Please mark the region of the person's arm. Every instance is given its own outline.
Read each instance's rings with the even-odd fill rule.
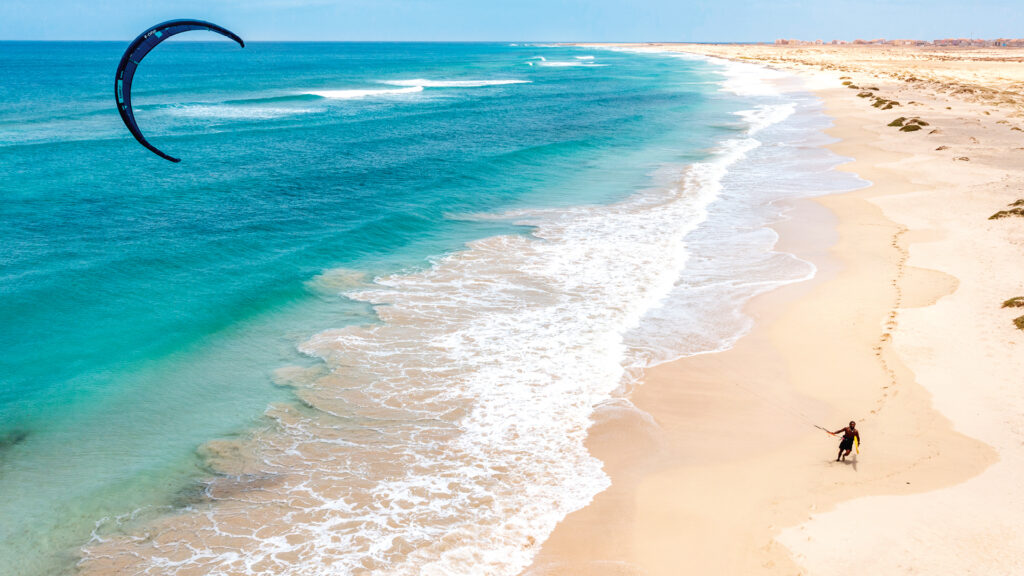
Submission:
[[[863,443],[860,435],[859,430],[855,430],[855,435],[859,444],[861,444]]]
[[[845,428],[838,430],[834,432],[831,432],[831,434],[835,435],[841,433],[841,432],[845,432],[846,428]]]

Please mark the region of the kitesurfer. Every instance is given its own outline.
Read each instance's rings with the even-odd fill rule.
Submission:
[[[836,461],[842,461],[850,454],[854,447],[854,442],[860,443],[860,436],[859,432],[856,428],[856,421],[850,421],[848,426],[831,433],[836,434],[843,433],[843,437],[839,446],[839,450]]]

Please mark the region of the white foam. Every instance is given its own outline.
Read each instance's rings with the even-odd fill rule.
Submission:
[[[359,89],[337,90],[311,91],[306,93],[330,99],[338,99],[347,100],[406,95],[421,92],[424,90],[423,86],[416,85],[403,88],[389,89]]]
[[[658,47],[607,47],[603,49],[620,52],[662,55],[684,60],[712,63],[720,67],[725,79],[719,82],[723,91],[742,96],[777,96],[790,88],[781,86],[782,83],[793,79],[791,74],[762,65],[728,60],[716,57],[673,51]]]
[[[585,61],[543,61],[538,63],[538,65],[548,67],[598,67],[607,66],[606,64],[602,64]]]
[[[439,80],[417,79],[409,79],[407,80],[390,80],[380,81],[381,83],[390,85],[411,87],[434,88],[462,88],[495,86],[530,83],[532,81],[517,79],[467,80]]]
[[[761,65],[737,62],[721,59],[707,58],[707,60],[724,67],[727,78],[722,83],[723,90],[742,96],[767,96],[778,95],[781,91],[779,81],[791,78],[791,75],[781,71],[771,69]]]
[[[781,122],[793,115],[796,111],[796,104],[792,102],[780,104],[762,104],[751,110],[738,111],[736,114],[741,117],[749,124],[748,133],[752,135],[770,126]]]
[[[581,60],[593,60],[595,57],[591,55],[587,55],[585,56],[575,56],[576,59]]]
[[[378,289],[354,293],[350,296],[379,305],[387,328],[326,333],[314,338],[304,349],[326,358],[344,354],[345,363],[371,369],[381,402],[390,403],[407,392],[408,373],[430,373],[431,382],[417,382],[420,395],[424,386],[437,391],[411,409],[420,418],[434,418],[467,402],[469,407],[457,422],[460,433],[441,446],[404,446],[415,454],[420,473],[378,480],[374,493],[392,495],[415,493],[433,478],[449,479],[431,486],[437,499],[414,506],[418,527],[402,509],[378,510],[374,524],[390,527],[372,536],[421,543],[413,554],[399,558],[388,574],[517,574],[528,565],[537,549],[528,542],[542,542],[564,516],[583,506],[608,485],[608,478],[583,444],[595,405],[608,400],[623,381],[628,350],[623,338],[670,291],[688,259],[684,238],[706,217],[706,206],[719,194],[721,176],[759,142],[750,138],[726,141],[711,160],[688,167],[681,186],[650,191],[614,205],[519,213],[521,220],[537,227],[533,239],[519,236],[489,238],[473,243],[468,251],[446,257],[426,272],[380,279]],[[449,516],[445,530],[434,532],[424,507]],[[484,505],[460,498],[458,492],[487,499]],[[491,470],[516,470],[511,477],[494,476]],[[443,486],[457,478],[457,492]],[[442,537],[447,540],[443,549],[431,543]]]
[[[179,118],[198,118],[240,120],[249,119],[264,120],[319,112],[323,109],[312,108],[269,107],[265,106],[244,106],[193,104],[191,105],[175,105],[160,109],[160,112]]]

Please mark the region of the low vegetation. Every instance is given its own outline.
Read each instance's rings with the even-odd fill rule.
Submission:
[[[1001,307],[1004,308],[1024,308],[1024,295],[1019,297],[1015,297],[1004,301]]]
[[[989,220],[996,220],[1011,217],[1024,217],[1024,208],[1011,208],[1013,209],[999,211],[989,217]]]
[[[1024,308],[1024,296],[1011,298],[1003,302],[1001,308]],[[1024,315],[1014,319],[1013,322],[1016,328],[1024,331]]]
[[[1008,205],[1010,209],[999,211],[989,217],[989,220],[996,220],[1011,217],[1024,217],[1024,199],[1018,199]],[[1006,307],[1006,303],[1004,303],[1004,307]]]
[[[901,104],[899,102],[894,100],[890,100],[876,96],[874,102],[872,106],[883,110],[887,110],[891,109],[895,106],[899,106]]]
[[[887,124],[891,127],[898,127],[900,131],[911,132],[919,130],[923,127],[929,125],[929,123],[916,117],[909,118],[907,117],[900,117]]]

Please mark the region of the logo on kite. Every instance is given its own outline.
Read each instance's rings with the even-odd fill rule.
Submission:
[[[143,58],[160,43],[175,35],[192,30],[206,30],[220,34],[233,40],[244,48],[244,42],[240,37],[228,30],[212,23],[198,20],[172,20],[154,26],[139,35],[129,46],[123,55],[117,69],[115,80],[115,95],[119,113],[127,128],[139,143],[161,157],[175,163],[181,160],[166,154],[148,142],[141,132],[136,122],[131,105],[131,87],[134,74]]]

